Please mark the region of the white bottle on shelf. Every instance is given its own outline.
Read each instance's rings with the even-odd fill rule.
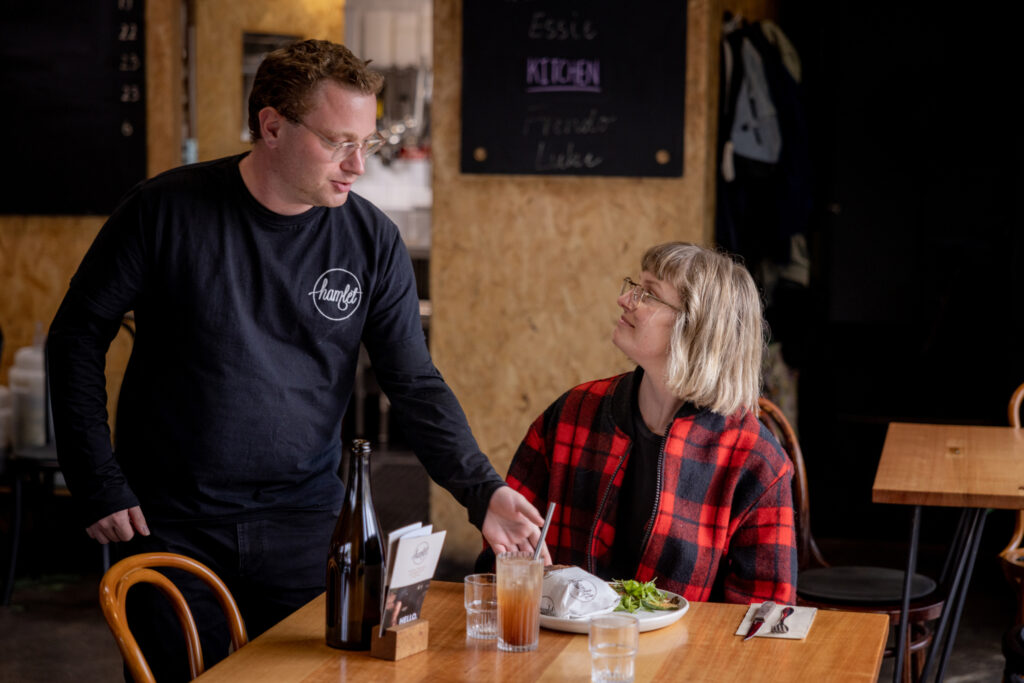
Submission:
[[[37,344],[17,349],[13,366],[9,369],[9,386],[11,394],[11,423],[12,428],[11,441],[14,449],[43,446],[47,440],[46,382],[43,345],[37,334]]]

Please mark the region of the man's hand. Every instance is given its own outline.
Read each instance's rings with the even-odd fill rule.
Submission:
[[[101,544],[130,540],[136,532],[147,537],[150,533],[140,506],[134,507],[116,512],[101,519],[86,529],[87,535]]]
[[[537,543],[543,541],[540,537],[540,528],[543,524],[544,520],[538,510],[518,492],[507,486],[502,486],[495,491],[490,500],[482,528],[483,536],[495,553],[518,551],[533,551]],[[545,564],[551,564],[551,558],[545,543],[540,552]]]

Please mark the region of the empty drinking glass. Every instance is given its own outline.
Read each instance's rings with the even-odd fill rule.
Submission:
[[[591,655],[592,673],[592,683],[632,683],[634,679],[635,659],[638,647],[639,622],[636,616],[625,614],[608,614],[591,618],[589,626],[589,647]]]
[[[493,639],[497,637],[497,610],[496,577],[494,573],[481,573],[466,576],[464,580],[464,602],[466,610],[466,632],[468,637],[482,639]]]

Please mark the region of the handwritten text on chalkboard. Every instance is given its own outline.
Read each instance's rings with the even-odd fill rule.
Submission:
[[[642,0],[628,6],[603,0],[464,0],[463,66],[462,171],[469,173],[522,173],[677,176],[682,174],[682,144],[685,71],[685,3],[667,4]]]

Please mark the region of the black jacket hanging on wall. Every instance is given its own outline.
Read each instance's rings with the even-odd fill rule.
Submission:
[[[788,363],[800,365],[794,356],[803,336],[796,322],[806,300],[806,262],[793,269],[794,247],[805,243],[812,207],[811,169],[806,121],[799,84],[784,62],[780,49],[767,38],[762,22],[747,23],[736,19],[727,22],[723,33],[718,145],[720,166],[717,179],[716,242],[726,250],[741,255],[767,296],[767,314],[775,341],[791,341],[786,352]],[[781,34],[772,24],[771,31]]]

